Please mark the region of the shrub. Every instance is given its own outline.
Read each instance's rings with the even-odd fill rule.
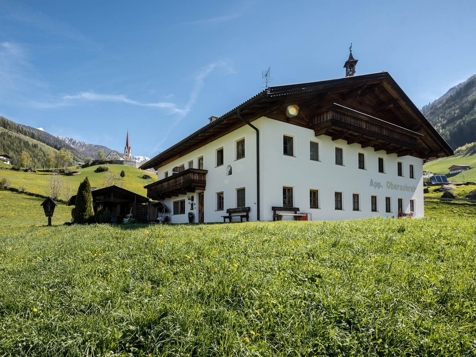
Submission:
[[[152,179],[151,176],[150,176],[146,174],[145,174],[140,178],[148,180]]]
[[[98,166],[95,170],[95,172],[104,172],[109,170],[109,167],[107,166]]]
[[[0,190],[6,190],[10,188],[10,183],[8,179],[3,177],[1,177],[0,180]]]
[[[94,212],[92,203],[93,201],[90,184],[87,176],[84,181],[79,185],[78,190],[75,201],[75,208],[73,212],[74,223],[84,224],[87,223],[94,223]]]
[[[121,178],[124,178],[125,177],[125,173],[123,169],[120,174]]]

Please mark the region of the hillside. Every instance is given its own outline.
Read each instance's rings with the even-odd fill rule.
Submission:
[[[103,145],[91,144],[71,138],[58,136],[58,139],[64,142],[83,154],[86,158],[99,159],[98,152],[102,151],[106,156],[113,150]]]
[[[422,112],[425,116],[452,148],[456,148],[472,142],[476,142],[476,74],[464,82],[452,88],[441,97],[430,104],[422,108]]]
[[[34,150],[29,149],[27,144],[24,149],[22,148],[24,141],[32,142],[28,139],[33,139],[35,144],[42,143],[56,150],[64,149],[68,151],[73,155],[73,159],[77,161],[84,161],[85,156],[63,141],[52,135],[44,131],[27,126],[19,124],[0,116],[0,128],[6,129],[4,131],[9,132],[8,139],[5,133],[2,141],[0,139],[0,151],[9,155],[15,160],[19,157],[18,153],[21,153],[22,149],[29,151],[30,155],[37,165],[39,167],[46,166],[46,160],[44,163],[40,154],[37,159]],[[18,143],[14,144],[10,141],[5,143],[4,140],[11,140],[12,137],[18,137],[23,139]],[[12,144],[16,148],[9,149]],[[20,134],[18,135],[12,135],[10,134]]]

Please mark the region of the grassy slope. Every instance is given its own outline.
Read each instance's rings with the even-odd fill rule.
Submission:
[[[433,202],[426,204],[428,219],[376,219],[334,222],[255,222],[240,224],[117,227],[108,225],[39,227],[33,212],[42,200],[27,198],[26,207],[18,212],[17,222],[29,221],[37,227],[12,225],[0,233],[0,355],[95,355],[236,356],[251,355],[272,356],[403,355],[414,356],[473,355],[476,350],[476,272],[476,236],[473,221],[476,207]],[[24,195],[0,191],[0,212],[23,200]]]
[[[468,165],[472,167],[472,169],[451,177],[449,180],[452,181],[469,181],[476,182],[476,154],[469,155],[455,155],[450,157],[434,160],[429,162],[424,165],[424,170],[429,171],[435,173],[448,174],[449,172],[448,168],[453,165]]]
[[[73,194],[75,194],[80,183],[87,176],[92,186],[100,188],[105,186],[104,182],[105,176],[109,173],[116,173],[118,176],[123,169],[126,175],[121,181],[122,187],[141,195],[146,196],[147,192],[143,187],[152,182],[156,177],[154,174],[130,167],[122,165],[107,165],[110,171],[98,173],[93,172],[98,166],[75,169],[81,172],[76,176],[61,176],[65,183],[68,181],[73,188]],[[0,170],[0,177],[6,177],[10,182],[11,187],[19,188],[24,187],[26,191],[45,195],[49,195],[49,181],[51,173],[42,172],[30,173],[26,173],[22,171],[6,170]],[[140,177],[145,174],[151,176],[153,180],[145,180]],[[63,193],[59,198],[69,199],[65,197]]]

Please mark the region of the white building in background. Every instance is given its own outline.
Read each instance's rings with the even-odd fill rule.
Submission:
[[[387,72],[324,81],[273,87],[268,88],[219,118],[212,117],[207,125],[142,165],[141,169],[154,168],[158,173],[158,181],[146,186],[150,198],[158,200],[170,208],[172,223],[188,223],[188,213],[192,212],[198,222],[222,222],[228,208],[250,207],[250,220],[273,220],[272,206],[297,207],[312,220],[356,219],[374,216],[396,217],[400,214],[410,214],[415,217],[424,217],[423,186],[423,159],[453,155],[451,149],[399,87]]]

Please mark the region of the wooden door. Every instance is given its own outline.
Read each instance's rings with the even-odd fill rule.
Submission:
[[[204,194],[203,192],[198,194],[198,223],[204,223]]]

